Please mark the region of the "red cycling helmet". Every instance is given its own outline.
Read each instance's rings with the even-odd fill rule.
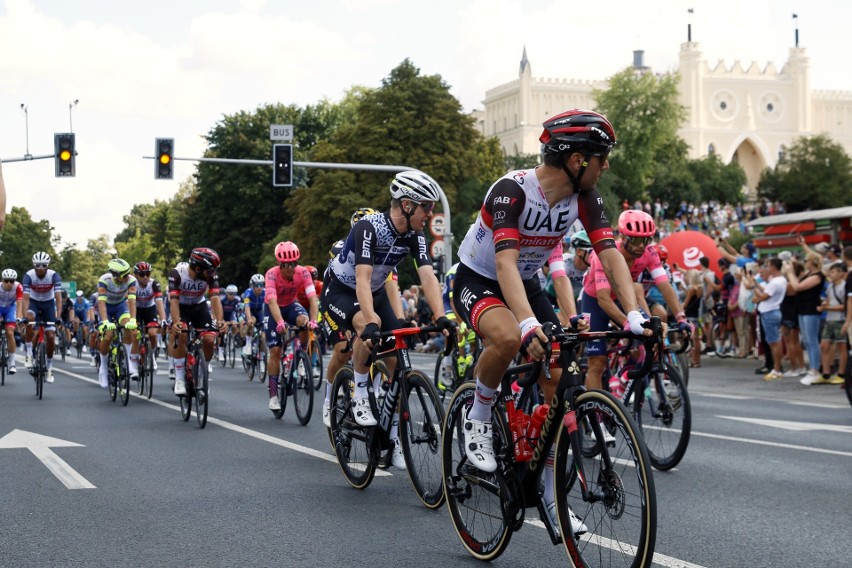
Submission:
[[[542,125],[544,129],[540,137],[540,141],[544,146],[545,152],[557,155],[576,152],[596,154],[607,154],[616,143],[616,135],[610,122],[603,116],[593,111],[578,109],[572,109],[552,117],[545,121]]]
[[[666,246],[661,244],[657,244],[656,247],[659,257],[661,261],[666,261],[668,256],[668,251]]]
[[[656,231],[656,227],[653,219],[647,212],[636,210],[626,210],[621,213],[618,222],[618,230],[622,236],[631,237],[653,237]]]
[[[217,269],[220,265],[220,258],[217,252],[211,248],[203,247],[192,249],[189,261],[190,266],[204,270],[211,269]]]
[[[134,271],[136,274],[143,273],[151,273],[152,269],[151,265],[147,262],[143,261],[135,263]]]
[[[287,262],[294,262],[299,260],[300,256],[300,252],[296,244],[290,241],[286,241],[284,242],[279,242],[275,248],[275,256],[278,261],[282,263]]]
[[[310,274],[313,281],[314,280],[318,280],[318,272],[316,267],[312,266],[308,265],[310,266],[306,266],[306,268]]]

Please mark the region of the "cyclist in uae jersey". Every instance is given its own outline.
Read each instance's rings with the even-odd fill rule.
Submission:
[[[40,321],[52,324],[45,327],[45,338],[48,372],[45,380],[49,383],[53,382],[52,364],[55,342],[55,322],[61,317],[61,276],[53,270],[48,268],[50,261],[50,256],[44,252],[36,252],[32,259],[34,268],[26,272],[22,280],[23,292],[23,313],[25,318],[35,322]],[[34,326],[27,326],[25,334],[25,367],[32,367],[32,343],[35,332]]]
[[[14,355],[16,351],[16,345],[14,334],[17,322],[23,318],[23,285],[17,281],[18,274],[15,270],[8,268],[2,271],[2,285],[0,285],[0,317],[5,322],[4,326],[7,339],[7,346],[9,357],[8,362],[10,375],[16,373],[16,364]]]
[[[510,172],[491,186],[476,219],[461,244],[454,288],[455,311],[482,337],[485,346],[476,369],[476,393],[473,404],[464,418],[464,446],[469,462],[487,473],[497,468],[492,445],[491,407],[503,375],[523,344],[530,359],[541,360],[545,355],[544,344],[549,340],[541,330],[542,320],[560,324],[555,311],[542,290],[536,273],[556,251],[561,255],[562,238],[578,218],[587,230],[592,244],[604,260],[625,302],[631,306],[630,328],[640,334],[644,318],[636,311],[636,301],[626,265],[616,250],[601,198],[595,187],[598,179],[608,167],[608,155],[615,143],[615,133],[608,120],[595,112],[574,109],[546,120],[540,140],[544,145],[544,164],[534,169]],[[543,504],[551,519],[556,515],[551,473],[545,472]],[[585,532],[586,528],[579,519],[572,518],[574,533]],[[558,368],[551,381],[544,381],[543,387],[552,391],[559,377]],[[546,466],[552,468],[552,454]]]
[[[370,407],[368,396],[368,368],[365,363],[369,358],[373,333],[400,328],[394,306],[400,307],[398,297],[389,300],[384,287],[386,279],[400,262],[409,255],[413,256],[424,294],[439,326],[444,327],[443,334],[448,335],[452,324],[444,315],[439,283],[432,269],[432,264],[423,230],[440,196],[440,189],[434,180],[422,172],[407,171],[396,174],[390,185],[391,207],[388,212],[366,215],[353,226],[340,253],[329,265],[330,277],[323,300],[325,317],[339,328],[347,329],[355,333],[352,359],[355,381],[353,404],[353,416],[360,426],[371,426],[377,423]],[[405,463],[395,441],[393,464],[398,467]],[[391,438],[396,439],[396,429],[391,427]],[[388,358],[391,373],[395,361]]]
[[[151,353],[155,352],[161,327],[161,322],[166,322],[166,317],[162,290],[158,281],[151,277],[152,268],[149,262],[141,261],[134,266],[134,274],[137,280],[136,302],[137,312],[137,319],[141,328],[145,330]],[[153,369],[157,370],[157,359],[153,358]]]
[[[277,243],[274,253],[279,265],[269,269],[265,275],[265,304],[263,318],[267,345],[269,349],[268,371],[269,409],[273,411],[282,410],[278,397],[278,378],[281,368],[282,337],[288,325],[299,326],[307,324],[314,330],[318,327],[318,302],[311,275],[307,268],[298,264],[300,252],[296,244],[290,241]],[[310,303],[310,320],[306,310],[297,300],[298,291],[304,287]],[[300,333],[301,344],[307,347],[308,335],[306,330]]]
[[[100,355],[100,365],[98,371],[99,384],[103,389],[108,387],[108,353],[116,328],[116,324],[123,327],[122,341],[128,360],[129,371],[131,379],[138,380],[138,358],[139,348],[135,331],[137,327],[136,316],[136,280],[132,273],[132,266],[123,259],[117,258],[108,261],[108,271],[98,279],[98,301],[96,306],[100,319],[99,329],[100,337],[98,348]]]
[[[201,247],[192,249],[188,263],[179,263],[168,275],[170,315],[173,323],[171,331],[175,336],[176,344],[171,346],[175,372],[175,395],[182,396],[186,394],[185,381],[185,360],[187,349],[187,336],[183,331],[190,325],[200,332],[205,363],[209,364],[213,356],[217,332],[205,297],[208,293],[210,297],[210,305],[220,332],[224,326],[217,271],[221,263],[218,253],[210,248]]]
[[[684,332],[691,332],[691,326],[687,321],[679,300],[669,281],[665,270],[662,266],[656,248],[649,245],[657,230],[653,218],[645,212],[636,210],[626,210],[619,217],[619,231],[622,237],[617,249],[628,265],[632,281],[636,282],[643,273],[647,272],[662,294],[667,304],[675,314],[679,329]],[[583,311],[590,314],[591,331],[605,331],[611,320],[617,323],[624,321],[625,315],[615,298],[598,255],[593,255],[584,282]],[[603,341],[587,342],[588,366],[586,385],[590,388],[600,388],[599,383],[606,364],[606,347]],[[666,321],[664,313],[662,320]]]

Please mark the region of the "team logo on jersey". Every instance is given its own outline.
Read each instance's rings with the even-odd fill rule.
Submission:
[[[495,213],[493,218],[494,222],[499,222],[504,220],[506,216],[506,212],[504,210],[500,210]]]
[[[476,300],[476,296],[469,288],[465,288],[462,292],[460,296],[460,300],[465,309],[469,311],[472,303]]]
[[[518,198],[513,198],[506,196],[498,196],[494,198],[492,203],[495,205],[501,204],[506,205],[514,205]]]
[[[573,222],[575,220],[573,215],[568,211],[564,211],[560,212],[556,215],[555,219],[541,211],[537,211],[527,210],[525,218],[523,220],[523,228],[531,232],[539,232],[544,231],[552,233],[557,232],[565,233]]]

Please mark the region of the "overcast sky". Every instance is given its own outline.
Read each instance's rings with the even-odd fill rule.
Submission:
[[[175,181],[154,181],[152,161],[141,156],[152,155],[155,137],[174,137],[177,156],[198,157],[205,151],[202,138],[221,117],[269,103],[308,105],[327,97],[336,102],[351,85],[374,87],[407,57],[426,74],[440,74],[467,111],[480,108],[486,90],[517,78],[518,64],[525,45],[534,77],[604,79],[631,63],[633,49],[645,49],[645,63],[658,71],[674,70],[689,21],[707,61],[774,63],[780,71],[793,44],[796,24],[800,30],[800,45],[809,51],[811,88],[852,91],[852,36],[847,29],[852,19],[852,2],[845,0],[792,1],[788,0],[668,0],[579,2],[562,0],[523,2],[516,0],[296,0],[148,0],[130,3],[112,0],[0,0],[0,158],[22,157],[26,151],[25,103],[28,109],[30,154],[52,154],[53,133],[69,131],[69,103],[80,100],[70,115],[77,138],[77,176],[73,179],[55,179],[53,159],[4,165],[9,207],[25,206],[36,219],[48,219],[65,242],[79,243],[103,233],[115,236],[133,204],[169,198],[194,170],[192,162],[176,162]]]

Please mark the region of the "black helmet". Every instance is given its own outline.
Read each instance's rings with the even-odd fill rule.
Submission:
[[[544,146],[544,152],[558,155],[576,152],[598,154],[607,154],[616,143],[616,135],[610,122],[603,116],[593,111],[578,109],[572,109],[550,118],[543,123],[544,130],[540,137],[540,141]]]
[[[211,248],[203,247],[192,249],[189,261],[190,266],[204,270],[209,269],[217,269],[220,265],[220,258],[217,252]]]

